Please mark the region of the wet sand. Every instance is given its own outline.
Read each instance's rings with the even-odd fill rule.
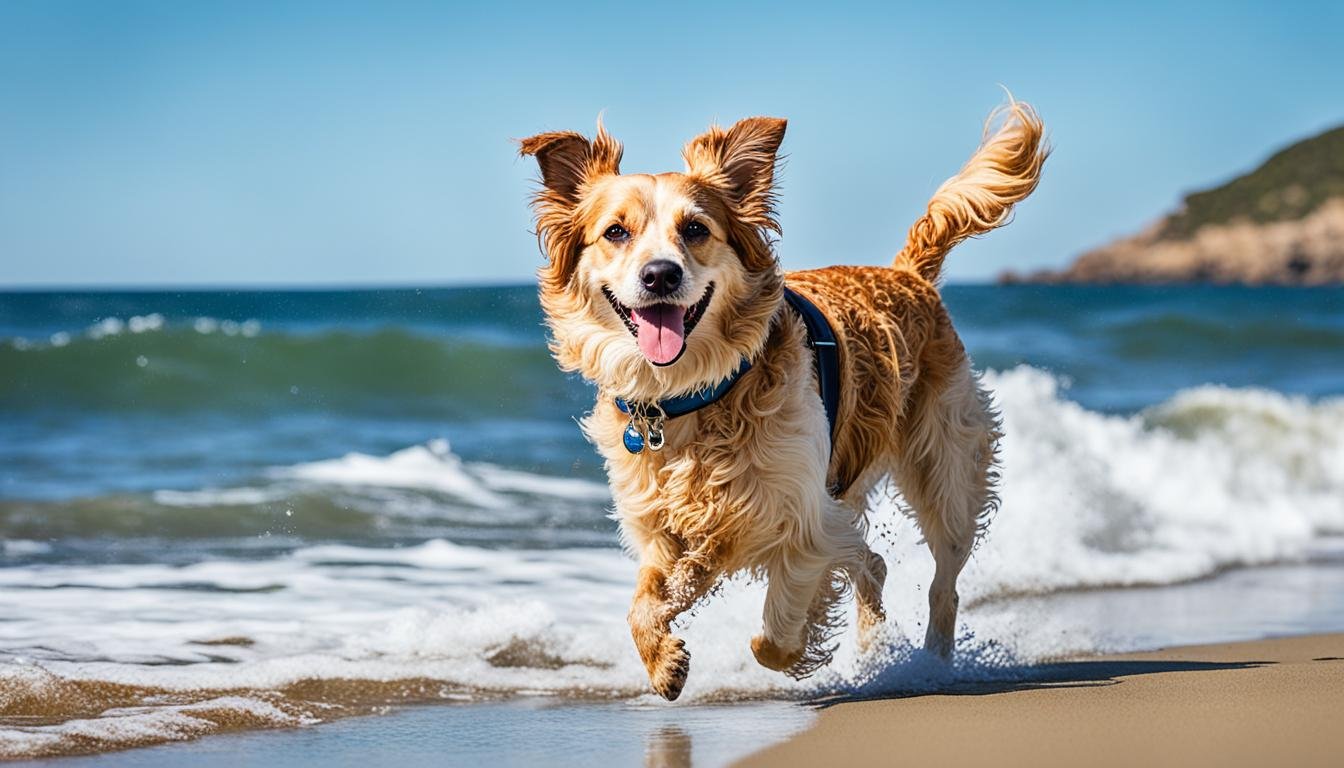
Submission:
[[[43,768],[117,766],[231,766],[260,763],[278,768],[313,764],[406,765],[432,762],[507,767],[539,764],[689,766],[743,765],[750,766],[902,765],[997,766],[1335,766],[1344,763],[1344,634],[1320,634],[1281,639],[1196,646],[1032,665],[1022,680],[1010,683],[967,683],[949,692],[876,700],[839,700],[804,706],[783,701],[674,707],[648,700],[587,704],[540,699],[469,705],[398,708],[382,716],[350,718],[314,728],[227,734],[185,743],[89,756],[19,763]]]
[[[1027,683],[1003,684],[904,698],[823,703],[811,728],[738,762],[739,766],[895,765],[1020,766],[1344,766],[1344,634],[1325,634],[1249,642],[1177,647],[1158,651],[1102,657],[1044,665],[1043,675]]]

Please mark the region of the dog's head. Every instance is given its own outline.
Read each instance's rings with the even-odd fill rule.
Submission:
[[[775,118],[749,118],[725,130],[714,127],[685,146],[686,173],[620,175],[621,145],[599,125],[594,140],[572,132],[545,133],[521,141],[521,154],[536,156],[541,170],[541,187],[533,198],[539,237],[549,262],[540,270],[541,299],[552,335],[551,348],[561,366],[629,398],[656,398],[693,391],[726,377],[761,349],[782,294],[782,278],[768,235],[779,230],[773,207],[776,157],[787,123]]]

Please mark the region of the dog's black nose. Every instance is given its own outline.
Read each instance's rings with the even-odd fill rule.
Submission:
[[[653,294],[661,297],[670,295],[678,289],[681,283],[683,275],[683,270],[677,263],[666,259],[658,259],[648,263],[641,269],[640,278],[644,287]]]

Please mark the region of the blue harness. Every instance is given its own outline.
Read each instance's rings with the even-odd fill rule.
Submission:
[[[662,427],[664,420],[691,413],[707,406],[722,398],[751,367],[750,361],[743,359],[737,370],[710,388],[682,396],[665,399],[652,404],[635,403],[618,397],[614,401],[620,411],[632,417],[623,434],[623,443],[628,451],[635,454],[642,452],[646,446],[655,452],[662,449],[664,442]],[[840,365],[836,338],[825,315],[806,297],[786,287],[783,292],[785,300],[804,322],[808,336],[808,342],[813,351],[816,374],[833,444],[840,392]]]
[[[840,395],[840,367],[837,340],[825,315],[807,297],[785,287],[785,299],[802,318],[807,328],[809,344],[814,352],[814,359],[819,391],[825,410],[832,440],[832,452]]]

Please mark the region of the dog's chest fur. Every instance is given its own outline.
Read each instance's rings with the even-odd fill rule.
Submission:
[[[630,418],[617,409],[609,396],[603,396],[583,425],[586,433],[604,457],[614,500],[627,543],[641,550],[651,535],[671,535],[689,547],[716,546],[728,570],[756,566],[779,541],[819,512],[824,500],[829,453],[828,424],[816,389],[812,358],[802,323],[789,311],[780,316],[761,355],[725,397],[699,411],[666,421],[666,447],[633,455],[624,448],[621,436]]]

